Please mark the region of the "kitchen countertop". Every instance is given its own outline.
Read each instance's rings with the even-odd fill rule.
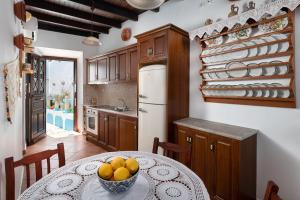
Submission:
[[[131,110],[122,112],[118,111],[110,110],[111,109],[98,108],[97,106],[89,105],[83,105],[86,107],[95,109],[99,111],[108,112],[106,113],[111,113],[124,116],[132,117],[134,118],[138,118],[137,113],[137,111],[133,111]]]
[[[226,124],[215,122],[200,119],[190,118],[186,118],[174,122],[175,124],[194,129],[206,132],[211,133],[222,136],[227,137],[238,140],[243,140],[248,138],[258,133],[258,130],[243,127]]]

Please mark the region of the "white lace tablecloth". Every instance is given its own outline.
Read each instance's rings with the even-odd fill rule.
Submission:
[[[40,200],[101,200],[150,200],[154,199],[165,200],[210,200],[209,195],[201,179],[192,171],[180,163],[176,161],[163,156],[150,153],[140,152],[108,152],[76,161],[54,171],[37,182],[27,189],[18,199],[23,200],[29,199]],[[124,193],[118,194],[112,194],[103,189],[98,180],[96,172],[99,166],[104,162],[109,161],[116,156],[129,157],[133,157],[137,159],[140,165],[140,171],[136,182],[129,190]]]

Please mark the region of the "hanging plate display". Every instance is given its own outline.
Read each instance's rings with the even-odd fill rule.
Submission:
[[[243,69],[230,71],[227,71],[228,75],[231,77],[235,78],[239,78],[247,76],[249,72],[247,68]],[[239,62],[230,62],[232,63],[228,63],[226,66],[227,69],[231,69],[245,67],[247,66],[243,63]]]

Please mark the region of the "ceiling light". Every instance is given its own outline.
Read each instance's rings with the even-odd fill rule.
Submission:
[[[93,19],[94,11],[95,7],[94,2],[95,1],[91,0],[91,12],[92,10],[91,17],[91,29],[90,29],[91,31],[90,36],[86,37],[82,42],[82,44],[89,46],[98,46],[102,45],[102,44],[99,39],[93,36]]]
[[[145,10],[151,10],[156,8],[162,5],[165,1],[166,0],[126,0],[129,5],[138,9]]]
[[[82,42],[84,45],[93,46],[98,46],[102,45],[102,44],[99,39],[93,36],[89,36],[85,38]]]

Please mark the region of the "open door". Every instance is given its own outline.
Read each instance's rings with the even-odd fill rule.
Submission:
[[[33,54],[29,54],[28,57],[29,61],[32,65],[33,70],[33,74],[27,75],[26,80],[26,135],[26,139],[27,145],[33,144],[42,138],[46,135],[46,85],[45,78],[46,66],[46,62],[45,58]]]

